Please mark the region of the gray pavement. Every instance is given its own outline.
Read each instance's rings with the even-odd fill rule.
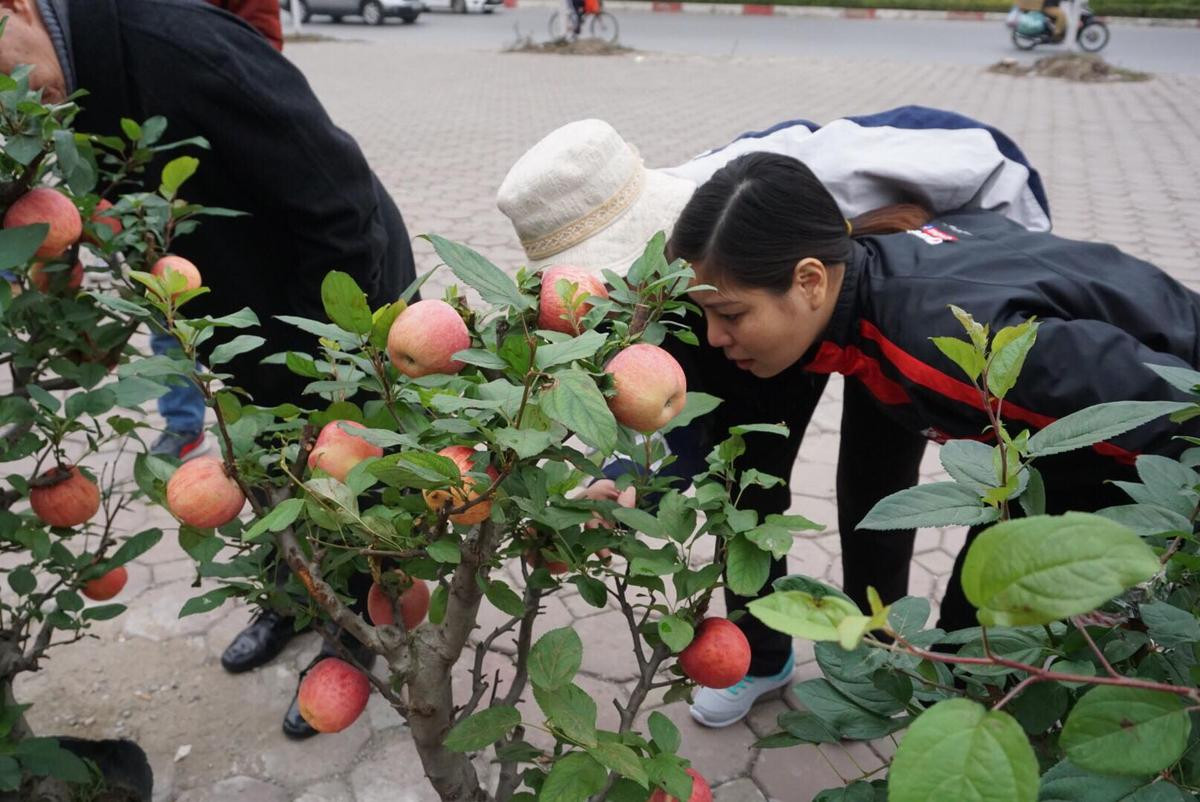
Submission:
[[[289,45],[287,53],[310,79],[335,120],[355,136],[404,212],[412,234],[432,231],[466,242],[509,271],[521,265],[521,254],[506,221],[494,208],[494,192],[509,165],[534,141],[559,124],[588,115],[608,119],[639,148],[651,165],[675,163],[744,131],[799,116],[819,121],[913,102],[944,107],[991,122],[1017,139],[1043,173],[1060,234],[1111,242],[1157,263],[1194,287],[1200,286],[1200,150],[1194,144],[1200,121],[1200,76],[1163,75],[1148,83],[1098,86],[986,74],[977,68],[865,57],[851,59],[644,53],[618,57],[557,57],[416,46],[419,29],[397,29],[406,39]],[[367,713],[347,731],[296,745],[283,738],[278,724],[295,684],[296,672],[318,648],[312,635],[300,638],[273,664],[245,676],[228,676],[218,665],[219,652],[249,617],[245,607],[228,605],[207,616],[175,619],[182,601],[197,593],[190,563],[170,536],[131,567],[127,615],[96,627],[97,641],[63,650],[16,689],[38,731],[96,737],[123,735],[136,738],[151,755],[160,800],[433,801],[420,776],[411,740],[399,719],[374,695]],[[691,724],[682,705],[661,707],[684,731],[683,751],[715,785],[719,802],[807,802],[817,790],[877,769],[893,748],[890,742],[762,751],[750,748],[791,700],[787,697],[763,703],[747,721],[718,732]],[[793,509],[829,526],[823,534],[795,539],[792,568],[836,583],[840,579],[833,484],[840,385],[822,402],[793,473]],[[586,640],[583,683],[602,708],[629,683],[609,610],[595,610],[568,593],[548,602],[546,628],[574,622]],[[922,531],[912,572],[911,592],[938,599],[962,537],[961,531]],[[159,511],[129,512],[129,531],[152,520],[172,531]],[[810,648],[799,643],[800,678],[815,675]],[[424,268],[436,265],[430,248],[420,240],[415,247]],[[508,671],[510,646],[490,656],[494,668]],[[928,450],[925,479],[939,476],[935,448]],[[448,278],[438,274],[426,293],[435,296]]]

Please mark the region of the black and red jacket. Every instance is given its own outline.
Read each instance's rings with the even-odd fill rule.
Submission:
[[[830,326],[801,362],[807,370],[820,373],[838,372],[866,387],[883,413],[904,427],[939,442],[960,438],[981,439],[988,424],[980,394],[958,367],[939,351],[930,338],[940,336],[964,338],[965,332],[948,307],[955,304],[995,331],[1034,317],[1041,323],[1017,383],[1005,399],[1001,414],[1010,433],[1038,429],[1063,416],[1097,403],[1124,400],[1188,400],[1144,365],[1148,363],[1193,368],[1200,366],[1200,297],[1152,265],[1108,245],[1068,240],[1045,232],[1031,232],[992,212],[960,212],[939,217],[919,231],[857,238]],[[1183,432],[1179,425],[1162,418],[1093,448],[1092,456],[1128,464],[1140,453],[1178,454],[1187,444],[1171,438]]]

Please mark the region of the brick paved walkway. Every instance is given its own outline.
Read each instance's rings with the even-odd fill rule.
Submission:
[[[404,212],[412,234],[431,231],[467,242],[509,270],[520,265],[520,250],[492,200],[501,177],[526,147],[555,126],[586,115],[606,118],[639,147],[650,165],[672,164],[748,130],[797,116],[819,121],[911,102],[946,107],[992,123],[1016,138],[1044,174],[1059,234],[1114,242],[1200,287],[1200,147],[1200,78],[1161,76],[1145,84],[1094,86],[990,75],[973,69],[904,65],[875,61],[834,62],[796,59],[715,59],[647,54],[602,58],[423,51],[411,36],[393,45],[350,43],[291,44],[288,55],[306,72],[334,119],[356,137]],[[410,738],[396,716],[374,696],[368,714],[347,731],[296,745],[279,733],[279,720],[294,688],[296,672],[318,648],[314,636],[299,637],[271,666],[234,678],[221,671],[217,656],[249,615],[244,607],[228,605],[207,616],[175,619],[181,603],[194,594],[192,564],[169,537],[130,568],[129,614],[95,629],[100,638],[89,648],[65,649],[17,689],[22,700],[33,702],[32,723],[41,731],[95,737],[121,734],[136,738],[151,753],[159,799],[187,801],[421,802],[435,798],[424,786]],[[750,744],[771,729],[784,700],[762,704],[746,722],[715,733],[691,724],[681,704],[663,708],[685,733],[683,751],[715,785],[719,802],[806,802],[817,790],[878,767],[889,746],[851,745],[756,752]],[[833,481],[840,386],[834,386],[819,410],[793,475],[794,509],[831,527],[819,536],[795,540],[792,569],[839,581]],[[630,679],[612,611],[597,611],[569,594],[548,601],[547,628],[575,621],[586,640],[583,686],[601,701],[621,691]],[[962,533],[929,531],[919,536],[911,593],[940,597]],[[143,510],[130,513],[130,528],[151,520],[171,530],[166,515]],[[798,644],[802,677],[815,674],[810,650]],[[435,265],[430,247],[416,244],[422,267]],[[924,474],[937,476],[936,449],[930,449]],[[428,286],[427,295],[438,294],[447,277],[439,274]],[[508,664],[504,653],[495,654],[497,668]],[[117,706],[120,716],[97,716]],[[65,685],[84,692],[64,696]]]

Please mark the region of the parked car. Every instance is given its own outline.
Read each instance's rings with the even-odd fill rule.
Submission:
[[[308,22],[312,15],[329,15],[334,22],[341,22],[345,16],[359,16],[366,24],[377,25],[381,24],[389,17],[397,17],[405,23],[413,23],[426,7],[422,0],[281,0],[281,8],[290,13],[294,4],[302,22]]]
[[[466,13],[470,11],[479,11],[483,13],[492,13],[494,9],[502,5],[503,0],[423,0],[427,10],[438,10],[451,11],[457,13]]]

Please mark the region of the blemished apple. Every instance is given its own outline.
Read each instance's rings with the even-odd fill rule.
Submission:
[[[582,318],[593,306],[584,300],[572,313],[563,299],[567,286],[563,287],[564,292],[560,294],[559,285],[561,281],[578,286],[570,296],[573,301],[584,299],[590,296],[609,298],[607,289],[601,280],[592,273],[582,268],[569,266],[552,266],[543,273],[539,299],[538,328],[578,335],[581,331]]]
[[[401,617],[405,630],[412,630],[423,621],[428,611],[431,597],[427,584],[423,580],[413,578],[410,585],[400,593],[399,602]],[[393,625],[395,621],[392,605],[384,589],[377,583],[372,583],[368,593],[367,602],[368,615],[375,626]],[[402,572],[395,571],[401,578],[401,588],[406,578]]]
[[[740,628],[726,618],[710,617],[702,621],[696,631],[694,639],[678,656],[680,666],[685,674],[699,685],[717,689],[729,687],[742,680],[748,672],[751,658],[750,646],[746,637]]]
[[[693,778],[692,794],[684,802],[714,802],[711,788],[705,779],[694,769],[690,768],[686,770],[687,774]],[[648,798],[647,802],[681,802],[678,798],[668,795],[663,789],[656,789],[652,795]]]
[[[99,577],[86,582],[81,589],[81,593],[86,597],[94,601],[106,601],[116,596],[126,585],[128,578],[128,573],[125,566],[119,566]]]
[[[5,229],[41,223],[49,224],[49,230],[35,253],[35,257],[41,259],[53,258],[61,255],[80,238],[82,231],[82,218],[74,203],[62,193],[48,187],[39,187],[31,190],[14,202],[5,214],[3,224]]]
[[[605,371],[613,376],[616,394],[606,400],[618,423],[643,433],[650,433],[659,430],[683,410],[686,402],[686,379],[681,366],[670,354],[660,347],[645,343],[638,343],[621,350],[607,364]]]
[[[301,715],[316,731],[324,733],[338,732],[350,726],[361,714],[366,707],[370,691],[370,683],[365,674],[345,661],[331,656],[320,661],[307,672],[300,684],[298,692],[298,704]]]
[[[29,270],[29,280],[40,292],[49,292],[53,289],[63,291],[75,290],[81,287],[84,275],[83,264],[77,261],[70,270],[63,270],[47,271],[45,263],[35,262]]]
[[[182,522],[200,528],[212,528],[222,526],[237,517],[245,503],[245,497],[237,483],[226,473],[224,463],[216,457],[200,457],[182,464],[169,479],[166,490],[168,509]]]
[[[47,525],[59,527],[73,527],[84,523],[91,519],[100,508],[101,498],[99,487],[74,466],[50,468],[38,478],[48,483],[35,485],[30,492],[30,504],[35,514]]]
[[[456,374],[465,366],[462,362],[452,359],[453,354],[470,347],[470,335],[466,325],[456,310],[448,303],[434,298],[420,301],[405,308],[394,320],[388,332],[387,349],[390,360],[400,372],[413,379],[432,374]]]
[[[463,477],[463,488],[426,490],[422,492],[427,505],[433,511],[460,506],[467,502],[478,498],[480,494],[475,490],[476,481],[466,475],[470,472],[478,470],[473,466],[472,456],[477,452],[468,446],[448,446],[437,453],[454,461]],[[491,510],[491,499],[479,503],[462,512],[451,515],[449,519],[455,523],[465,525],[475,525],[487,519]],[[489,465],[486,470],[487,475],[494,481],[499,475],[495,469]]]
[[[337,420],[327,423],[321,430],[308,460],[309,469],[320,468],[343,483],[351,469],[365,458],[383,456],[383,449],[362,438],[343,430],[343,426],[353,428],[366,429],[365,425],[349,420]]]
[[[167,272],[171,271],[183,276],[186,280],[186,284],[183,290],[172,294],[173,299],[182,293],[200,288],[203,284],[201,273],[194,263],[183,257],[171,254],[167,254],[157,260],[149,272],[160,278],[165,278]]]
[[[113,237],[121,232],[123,227],[119,217],[112,215],[103,214],[108,210],[112,208],[114,204],[106,199],[101,199],[96,205],[90,217],[90,222],[95,226],[105,226],[110,230]],[[85,236],[85,240],[94,244],[98,244],[98,240],[90,234]]]

